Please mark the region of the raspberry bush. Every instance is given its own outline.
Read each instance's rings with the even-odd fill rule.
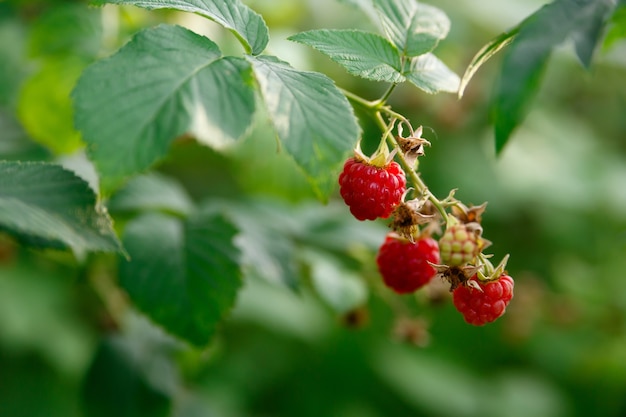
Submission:
[[[492,162],[480,143],[488,128],[485,79],[459,100],[478,68],[501,49],[505,50],[493,97],[496,154],[501,151],[527,111],[552,52],[567,38],[583,65],[623,37],[623,0],[554,0],[471,56],[465,55],[502,28],[475,12],[476,2],[455,3],[454,20],[467,19],[454,32],[444,10],[413,0],[102,0],[0,1],[0,387],[0,408],[8,415],[94,416],[307,415],[504,415],[524,399],[538,415],[561,415],[562,390],[550,390],[555,369],[585,369],[585,381],[603,389],[589,392],[592,414],[622,416],[622,385],[623,341],[608,341],[607,333],[619,334],[623,290],[615,272],[624,270],[621,246],[608,231],[623,227],[620,175],[624,173],[614,146],[585,147],[586,135],[623,137],[622,109],[608,93],[621,94],[619,52],[594,68],[612,88],[585,80],[584,87],[567,80],[567,94],[543,94],[546,101],[504,163]],[[507,355],[516,364],[525,351],[534,359],[559,357],[558,366],[518,379],[519,368],[501,373],[488,362]],[[579,344],[565,332],[550,334],[552,327],[573,328],[582,322],[594,343]],[[423,352],[388,342],[390,335],[421,348],[429,345],[431,327],[436,342]],[[487,251],[514,252],[515,272]],[[430,396],[422,389],[432,383],[450,390]],[[477,195],[486,196],[492,206],[465,204]],[[604,117],[586,126],[582,114]],[[535,336],[527,349],[508,349]],[[527,389],[533,377],[543,384],[540,390]],[[473,372],[490,368],[493,380]],[[330,390],[340,379],[349,390]],[[609,368],[610,383],[597,376]],[[455,72],[468,63],[464,76]]]

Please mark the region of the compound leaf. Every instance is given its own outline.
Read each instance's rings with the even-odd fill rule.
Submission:
[[[115,4],[130,4],[150,10],[166,8],[195,13],[206,17],[218,23],[233,32],[246,48],[246,52],[256,55],[260,54],[265,48],[269,40],[269,34],[267,26],[262,17],[239,0],[113,0],[95,0],[96,4],[110,3]]]
[[[460,82],[459,76],[447,67],[444,63],[431,53],[429,53],[415,57],[408,63],[407,68],[403,73],[409,82],[426,92],[432,94],[440,92],[457,92],[459,88]]]
[[[401,73],[401,57],[397,48],[386,39],[376,34],[368,32],[355,30],[313,30],[292,36],[288,39],[313,47],[326,55],[334,61],[341,65],[351,74],[371,80],[393,83],[399,83],[405,81],[405,77]]]
[[[326,199],[334,188],[338,169],[345,158],[354,147],[361,132],[352,109],[346,98],[329,78],[319,73],[299,71],[273,56],[249,57],[252,64],[254,73],[260,86],[262,96],[276,132],[286,150],[306,173],[320,197]]]
[[[450,29],[450,21],[445,13],[436,7],[420,3],[414,0],[374,0],[374,6],[380,13],[383,28],[388,37],[405,56],[412,57],[421,55],[433,50],[441,40],[446,37]]]
[[[129,176],[144,171],[167,153],[172,140],[186,132],[195,133],[199,139],[213,146],[223,146],[242,136],[251,123],[254,110],[254,88],[249,64],[241,58],[222,57],[217,45],[207,38],[178,26],[161,25],[138,33],[128,44],[110,58],[99,61],[86,69],[74,89],[75,122],[88,146],[88,153],[99,171],[103,189],[108,192]]]

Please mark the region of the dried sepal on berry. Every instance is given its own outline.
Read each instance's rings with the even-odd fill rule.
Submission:
[[[420,225],[432,223],[437,217],[433,214],[424,215],[420,211],[424,202],[416,199],[405,202],[401,202],[396,208],[393,213],[393,219],[390,225],[390,228],[401,236],[412,242],[420,236],[426,234],[430,235],[430,233],[420,233]]]
[[[416,168],[418,156],[424,156],[424,146],[429,146],[431,145],[429,141],[421,137],[421,135],[423,130],[422,125],[415,130],[409,125],[410,132],[409,136],[405,137],[403,135],[402,123],[398,125],[398,134],[395,138],[401,150],[408,165],[414,169]]]
[[[486,211],[487,201],[478,206],[469,206],[469,207],[457,200],[451,207],[452,215],[457,219],[463,224],[467,224],[474,223],[480,224],[482,221],[482,214]]]
[[[430,264],[437,272],[436,276],[441,278],[450,284],[450,292],[454,291],[458,286],[471,285],[470,280],[483,266],[468,265],[462,266],[453,266],[437,264]]]

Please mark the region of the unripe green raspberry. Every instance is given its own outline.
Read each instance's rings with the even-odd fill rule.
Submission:
[[[451,266],[461,266],[470,262],[475,258],[479,251],[479,236],[475,231],[469,230],[465,224],[458,224],[448,227],[439,241],[440,254],[442,263]]]

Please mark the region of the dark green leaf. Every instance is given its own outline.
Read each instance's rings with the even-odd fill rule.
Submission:
[[[82,146],[80,135],[73,127],[73,114],[70,94],[85,65],[82,61],[70,58],[55,60],[50,60],[35,74],[24,83],[20,94],[18,106],[18,114],[24,128],[34,140],[57,154],[70,153]]]
[[[418,56],[433,50],[441,40],[447,36],[450,28],[450,22],[446,14],[438,8],[428,5],[419,3],[414,0],[374,0],[374,5],[380,12],[383,27],[387,36],[398,48],[404,54],[409,57]]]
[[[408,63],[407,68],[403,73],[409,82],[426,92],[432,94],[439,92],[457,92],[460,84],[460,80],[457,74],[452,71],[441,61],[430,52],[421,56],[415,57]]]
[[[41,243],[56,247],[61,243],[69,247],[79,256],[87,251],[123,251],[112,228],[111,220],[106,213],[96,202],[96,195],[86,182],[72,173],[57,165],[37,162],[0,162],[0,227],[13,233],[18,237],[41,239]]]
[[[286,149],[304,170],[322,199],[327,199],[336,184],[336,175],[341,163],[354,147],[359,136],[360,130],[353,112],[346,98],[329,78],[319,73],[298,71],[273,56],[250,57],[264,101],[277,134]]]
[[[544,70],[553,49],[582,27],[589,19],[593,19],[599,9],[605,7],[605,0],[558,0],[541,8],[521,24],[519,33],[504,55],[500,78],[497,84],[494,108],[496,143],[496,152],[500,152],[508,141],[513,131],[524,119],[528,111],[530,103],[537,93]],[[578,43],[578,51],[590,55],[589,49],[583,45],[589,42]]]
[[[383,81],[391,83],[399,83],[405,81],[405,77],[401,73],[401,58],[397,48],[384,38],[376,34],[363,31],[351,30],[314,30],[300,33],[288,39],[311,46],[328,56],[334,61],[345,67],[348,72],[354,75],[375,81]]]
[[[102,40],[102,27],[100,11],[81,3],[72,3],[68,4],[60,4],[50,9],[35,22],[29,35],[29,52],[35,56],[45,56],[56,55],[91,58],[96,57],[100,49]]]
[[[210,40],[181,27],[163,25],[140,32],[116,54],[87,68],[81,77],[73,93],[75,104],[75,121],[88,145],[88,152],[101,175],[101,186],[108,192],[127,177],[145,170],[167,153],[172,140],[190,130],[204,141],[216,146],[221,146],[242,136],[251,123],[254,110],[254,91],[249,65],[244,59],[228,57],[222,58],[218,47]]]
[[[241,283],[238,261],[239,254],[233,243],[236,229],[220,215],[209,212],[201,212],[185,222],[162,214],[151,213],[142,216],[127,224],[123,240],[131,257],[130,261],[120,261],[120,282],[138,308],[171,333],[199,346],[206,345],[215,331],[217,325],[226,315],[234,304],[236,295]]]
[[[217,22],[234,33],[244,46],[247,52],[256,55],[260,54],[265,48],[269,40],[268,29],[262,17],[239,0],[114,0],[94,0],[98,4],[112,3],[117,4],[130,4],[151,10],[166,8],[179,10],[199,14]]]
[[[82,388],[83,394],[83,407],[85,414],[91,417],[141,417],[145,416],[164,417],[169,415],[171,408],[171,399],[164,393],[152,386],[150,381],[136,362],[138,360],[118,338],[104,340],[99,347],[88,371]]]
[[[482,47],[472,59],[461,79],[458,95],[461,98],[470,80],[482,65],[486,63],[487,61],[501,50],[510,44],[519,31],[519,26],[512,30],[501,34]]]
[[[113,195],[108,204],[109,211],[136,211],[159,210],[182,215],[188,214],[192,210],[193,204],[190,198],[184,189],[179,183],[172,179],[157,173],[152,173],[136,177],[129,181],[123,188]]]

